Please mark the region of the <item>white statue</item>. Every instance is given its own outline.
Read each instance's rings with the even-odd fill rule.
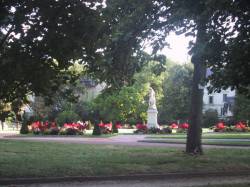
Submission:
[[[150,87],[149,92],[149,109],[156,109],[156,103],[155,92],[152,87]]]

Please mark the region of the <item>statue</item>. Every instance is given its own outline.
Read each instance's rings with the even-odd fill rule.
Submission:
[[[157,113],[158,113],[156,105],[155,91],[150,86],[149,93],[149,107],[147,113],[147,127],[150,128],[159,128],[159,126],[157,120]]]
[[[149,94],[149,109],[156,109],[156,103],[155,92],[152,87],[150,87]]]

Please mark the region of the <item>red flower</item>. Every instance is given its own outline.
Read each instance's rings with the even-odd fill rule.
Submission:
[[[146,130],[147,128],[147,126],[142,124],[136,124],[136,128],[139,130]]]
[[[104,127],[106,125],[102,122],[101,122],[97,125],[100,127]]]
[[[122,124],[120,123],[116,123],[116,125],[115,125],[117,129],[121,129],[122,128]]]
[[[51,122],[51,128],[56,128],[57,126],[58,125],[54,122]]]
[[[190,128],[189,127],[189,124],[187,123],[183,123],[181,126],[181,128],[186,129]]]
[[[179,126],[175,123],[172,123],[170,126],[170,128],[175,129],[179,128],[177,127]]]
[[[105,127],[110,130],[112,129],[112,123],[106,123],[108,124],[104,124],[104,128]]]
[[[226,127],[224,123],[223,122],[219,122],[216,126],[217,129],[224,129]]]
[[[236,128],[241,129],[245,129],[246,127],[246,125],[242,122],[238,122],[235,126]]]

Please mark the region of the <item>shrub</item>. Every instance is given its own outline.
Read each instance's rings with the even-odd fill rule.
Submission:
[[[117,129],[118,125],[117,123],[115,124],[113,124],[112,127],[112,133],[118,133],[118,127]]]
[[[205,112],[203,115],[203,124],[202,122],[203,127],[209,127],[215,125],[217,122],[218,124],[218,114],[217,110],[210,109],[206,111]]]
[[[101,132],[101,134],[108,134],[112,133],[112,126],[113,126],[111,122],[109,123],[105,123],[105,124],[101,122],[101,123],[98,124],[100,128]]]
[[[171,134],[172,133],[172,129],[170,127],[166,127],[162,129],[161,132],[163,134]]]
[[[38,128],[36,128],[32,130],[33,134],[37,135],[41,133],[40,129]]]
[[[159,128],[152,127],[148,129],[147,132],[147,133],[152,134],[157,134],[161,133],[161,132],[160,128]]]
[[[146,125],[139,123],[137,125],[136,123],[136,128],[137,130],[133,132],[136,133],[143,134],[147,133],[147,129],[148,130]]]
[[[75,112],[71,111],[64,111],[59,114],[58,115],[56,119],[58,125],[59,124],[61,126],[66,123],[70,123],[74,121],[79,121],[80,119],[80,118]]]
[[[50,135],[58,135],[59,131],[60,130],[56,127],[51,128],[49,129],[50,131]]]
[[[24,120],[21,127],[20,132],[20,134],[28,134],[29,132],[28,126],[29,124],[27,120]]]
[[[93,132],[92,135],[101,135],[101,130],[99,124],[95,123],[94,126]]]
[[[66,133],[64,134],[69,135],[82,135],[83,133],[77,129],[73,128],[67,128],[66,131]]]

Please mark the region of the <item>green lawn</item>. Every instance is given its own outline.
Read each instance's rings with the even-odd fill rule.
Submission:
[[[202,136],[203,139],[250,139],[250,133],[203,133]],[[167,138],[172,138],[181,139],[186,138],[187,135],[185,134],[171,134],[167,135],[152,135],[145,138],[151,138],[155,139],[158,138],[162,139]]]
[[[241,146],[250,146],[250,141],[246,141],[234,140],[228,140],[226,141],[222,139],[203,139],[202,142],[203,144],[208,145],[224,145]],[[140,142],[157,143],[179,143],[183,144],[186,143],[186,139],[146,139],[148,140],[143,140]]]
[[[135,147],[112,145],[95,145],[73,144],[19,141],[0,140],[0,177],[25,177],[48,176],[80,176],[103,175],[137,174],[150,173],[181,172],[216,171],[229,171],[246,170],[250,169],[250,150],[232,149],[213,149],[205,150],[205,155],[197,157],[184,154],[182,150],[177,148],[141,147]]]
[[[243,183],[239,184],[223,184],[213,185],[215,184],[211,185],[199,186],[192,186],[195,187],[250,187],[250,183]]]
[[[61,137],[68,138],[66,137],[82,138],[108,138],[113,137],[118,135],[118,133],[114,134],[105,134],[97,135],[87,134],[87,133],[83,135],[44,135],[42,134],[36,135],[32,133],[28,133],[30,134],[19,134],[15,136],[28,137],[52,137],[50,136],[55,137]]]

